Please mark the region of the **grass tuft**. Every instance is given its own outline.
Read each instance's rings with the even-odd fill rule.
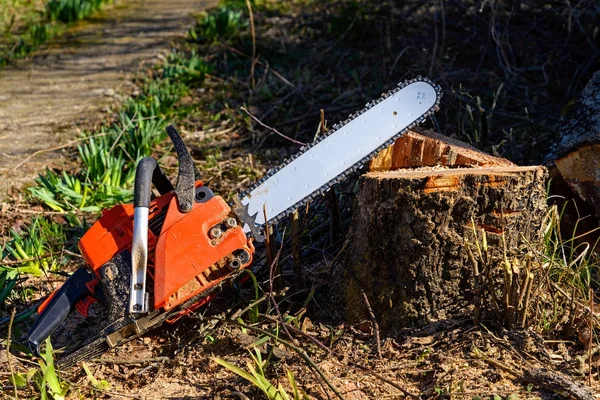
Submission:
[[[46,12],[51,21],[60,21],[68,24],[86,18],[99,9],[106,0],[50,0],[46,5]]]
[[[298,387],[294,375],[287,369],[286,374],[289,383],[292,389],[292,397],[290,397],[280,382],[276,387],[271,383],[267,377],[266,371],[269,364],[269,358],[263,361],[260,349],[253,347],[254,352],[250,351],[250,356],[253,362],[247,362],[247,370],[244,370],[229,362],[217,357],[211,357],[213,361],[241,377],[248,381],[263,392],[269,400],[288,400],[292,398],[295,400],[301,400],[308,399],[307,395]]]
[[[247,26],[248,22],[243,19],[243,13],[239,8],[235,8],[230,5],[223,5],[209,12],[201,14],[195,27],[190,32],[190,37],[194,40],[211,43],[226,40],[236,36],[240,29]]]

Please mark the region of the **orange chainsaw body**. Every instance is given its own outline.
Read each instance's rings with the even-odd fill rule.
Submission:
[[[217,239],[211,238],[209,234],[210,229],[223,223],[225,219],[231,217],[231,209],[220,196],[215,196],[204,202],[194,202],[192,210],[186,213],[180,212],[173,191],[152,200],[149,209],[148,254],[148,269],[154,300],[154,309],[170,310],[222,281],[234,270],[228,265],[235,252],[244,251],[250,255],[249,260],[239,267],[244,268],[251,264],[254,247],[239,224],[235,227],[224,230],[223,235]],[[79,242],[79,248],[86,262],[99,278],[102,266],[123,250],[131,250],[133,231],[134,207],[130,204],[116,206],[104,212],[100,219],[86,232]],[[182,312],[182,316],[206,301],[201,301]],[[196,181],[196,187],[202,186],[202,181]]]

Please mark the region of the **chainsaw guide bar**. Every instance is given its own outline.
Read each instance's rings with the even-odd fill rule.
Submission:
[[[400,83],[397,87],[381,95],[381,97],[366,104],[364,108],[352,114],[345,120],[334,125],[330,131],[313,142],[301,148],[299,152],[286,160],[279,166],[268,171],[265,176],[244,192],[235,196],[231,204],[232,209],[244,224],[244,230],[252,235],[257,242],[264,241],[265,213],[270,224],[276,223],[328,190],[335,184],[345,180],[347,176],[358,170],[380,151],[389,146],[410,129],[422,122],[438,108],[442,93],[441,88],[426,78],[419,77]]]

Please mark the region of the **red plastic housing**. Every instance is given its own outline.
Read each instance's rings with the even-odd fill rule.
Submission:
[[[234,256],[234,252],[244,250],[250,255],[249,261],[240,267],[245,268],[251,264],[254,247],[240,226],[225,229],[222,236],[213,240],[209,235],[209,230],[231,216],[231,209],[220,196],[215,196],[202,204],[194,202],[193,209],[187,213],[179,212],[174,192],[170,192],[151,201],[149,213],[149,226],[160,224],[159,219],[165,218],[158,238],[150,229],[148,233],[149,279],[153,280],[154,296],[154,308],[168,310],[199,294],[223,280],[233,271],[229,265]],[[133,227],[133,205],[127,204],[116,206],[104,212],[102,216],[86,233],[79,242],[79,248],[86,262],[99,277],[100,268],[120,252],[127,249],[131,250]],[[196,181],[196,187],[202,186],[202,181]]]

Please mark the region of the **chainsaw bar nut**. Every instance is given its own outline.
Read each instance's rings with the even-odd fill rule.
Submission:
[[[239,261],[241,265],[243,265],[247,264],[250,260],[250,255],[247,251],[243,250],[237,256],[237,258]]]
[[[223,231],[218,227],[213,227],[209,232],[210,237],[214,239],[218,239],[219,238],[223,235]]]
[[[230,217],[226,219],[225,224],[227,228],[232,229],[236,227],[237,227],[237,221],[235,218],[231,217]]]

